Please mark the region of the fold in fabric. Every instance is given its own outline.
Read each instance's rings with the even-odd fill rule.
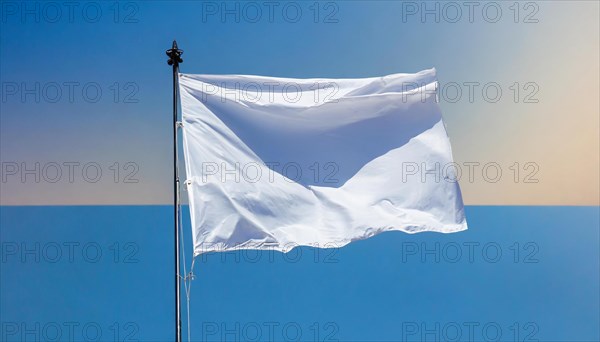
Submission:
[[[428,231],[450,233],[468,229],[450,145],[437,101],[435,69],[413,74],[396,74],[383,77],[356,79],[298,79],[235,75],[201,75],[181,74],[179,84],[181,95],[184,151],[195,255],[213,251],[226,251],[240,249],[268,249],[286,252],[297,246],[340,247],[352,241],[367,238],[384,231],[403,231],[409,233]]]

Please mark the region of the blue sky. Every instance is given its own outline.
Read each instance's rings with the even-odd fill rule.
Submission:
[[[240,2],[240,18],[222,13],[222,2],[76,2],[72,18],[65,4],[2,1],[0,24],[0,78],[2,85],[0,120],[0,162],[18,164],[20,171],[10,176],[3,167],[0,200],[1,241],[0,314],[6,340],[36,340],[32,329],[50,340],[58,330],[64,340],[71,330],[77,340],[116,340],[165,341],[173,337],[172,220],[171,201],[171,72],[164,52],[175,38],[184,51],[182,73],[253,74],[293,77],[367,77],[436,67],[441,84],[458,83],[465,93],[464,82],[498,83],[504,94],[499,102],[488,102],[477,92],[473,102],[463,93],[459,100],[440,103],[457,162],[498,162],[505,172],[501,182],[492,184],[479,178],[461,183],[466,202],[470,231],[452,235],[387,233],[334,251],[300,248],[302,255],[246,252],[212,255],[197,261],[192,292],[192,335],[195,340],[243,340],[294,339],[300,331],[302,341],[348,340],[435,340],[429,328],[451,341],[458,325],[462,340],[468,340],[471,327],[476,340],[493,340],[499,326],[503,340],[599,341],[599,326],[598,91],[598,2],[588,1],[553,1],[522,3],[517,11],[512,2],[497,2],[503,13],[495,23],[480,11],[488,3],[480,1],[471,23],[461,2],[462,15],[455,23],[450,11],[436,16],[407,15],[415,2],[294,2],[304,13],[294,23],[281,1],[272,21],[265,13],[254,23],[253,8]],[[99,182],[90,182],[77,173],[70,182],[65,168],[57,183],[23,174],[22,166],[70,163],[97,164],[103,172]],[[510,166],[534,161],[539,166],[538,183],[524,183],[525,169],[515,182]],[[183,219],[188,243],[189,226],[186,206]],[[65,82],[75,87],[72,100]],[[455,263],[454,250],[462,253]],[[266,2],[256,2],[264,12]],[[137,182],[125,182],[129,174]],[[525,101],[529,94],[538,102]],[[495,250],[502,252],[496,263]]]
[[[467,207],[470,230],[455,234],[424,233],[415,235],[390,232],[334,250],[302,248],[286,254],[266,251],[211,254],[196,259],[191,297],[192,338],[196,341],[276,340],[329,341],[435,341],[435,335],[421,335],[430,330],[449,341],[460,335],[460,341],[598,341],[599,265],[598,234],[599,212],[597,207]],[[165,206],[5,207],[1,209],[2,239],[1,313],[6,341],[20,341],[26,329],[35,330],[43,337],[54,338],[57,324],[64,340],[72,333],[76,340],[95,340],[96,332],[101,331],[100,341],[115,341],[115,331],[119,331],[121,340],[130,335],[140,341],[164,341],[173,338],[172,244],[171,209]],[[185,230],[189,232],[188,215],[184,209]],[[31,334],[25,341],[37,341]]]
[[[257,21],[248,3],[235,3],[183,1],[121,2],[77,2],[71,17],[68,5],[54,6],[35,2],[5,2],[1,25],[0,72],[3,84],[0,149],[3,161],[26,163],[25,167],[33,168],[35,163],[98,162],[107,176],[93,186],[79,177],[71,184],[64,175],[57,184],[21,182],[18,175],[5,181],[2,204],[168,204],[170,200],[170,161],[171,76],[164,52],[175,38],[184,51],[182,73],[253,74],[289,77],[369,77],[401,72],[415,72],[435,66],[441,86],[441,106],[457,163],[498,162],[506,174],[500,182],[492,184],[479,177],[462,185],[467,204],[512,204],[599,205],[598,177],[600,149],[598,106],[599,41],[598,2],[585,1],[549,1],[524,4],[478,2],[471,16],[466,4],[458,2],[461,15],[457,20],[446,3],[434,2],[420,10],[424,2],[360,1],[336,2],[280,2],[271,20],[266,2],[257,2],[262,14]],[[113,183],[108,167],[116,163],[136,162],[138,184]],[[514,183],[510,168],[517,161],[521,166],[520,181],[529,172],[521,167],[529,161],[538,165],[537,184]],[[490,101],[497,84],[503,95],[495,102]],[[438,15],[425,14],[433,3],[439,7]],[[297,6],[302,14],[295,20],[292,12]],[[570,42],[559,49],[556,42]],[[471,93],[469,84],[478,84]],[[493,17],[494,9],[503,15]],[[489,96],[482,92],[491,88]]]

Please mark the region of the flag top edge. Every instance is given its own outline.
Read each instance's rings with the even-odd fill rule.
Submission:
[[[437,69],[434,67],[426,69],[413,73],[395,73],[379,76],[361,77],[319,78],[297,78],[291,77],[269,76],[262,75],[240,74],[205,74],[183,73],[179,73],[179,77],[187,77],[195,79],[212,79],[219,78],[219,79],[231,77],[253,78],[258,79],[277,79],[285,81],[302,81],[306,82],[315,81],[364,81],[388,78],[398,78],[414,76],[424,76],[428,75],[436,79],[437,77]]]

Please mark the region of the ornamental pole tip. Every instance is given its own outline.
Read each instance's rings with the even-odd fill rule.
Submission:
[[[172,65],[177,66],[181,63],[183,62],[181,55],[183,54],[183,50],[178,49],[177,43],[175,39],[172,44],[172,48],[166,51],[166,53],[169,58],[168,63],[168,65]]]

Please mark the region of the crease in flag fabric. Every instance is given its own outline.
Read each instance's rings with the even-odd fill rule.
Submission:
[[[299,79],[241,75],[208,75],[180,74],[179,84],[182,108],[183,145],[195,256],[208,252],[244,249],[267,249],[287,252],[297,246],[335,248],[387,231],[452,233],[467,229],[463,203],[457,177],[457,165],[453,162],[451,148],[437,100],[437,82],[435,68],[412,74],[401,74],[359,79]]]

